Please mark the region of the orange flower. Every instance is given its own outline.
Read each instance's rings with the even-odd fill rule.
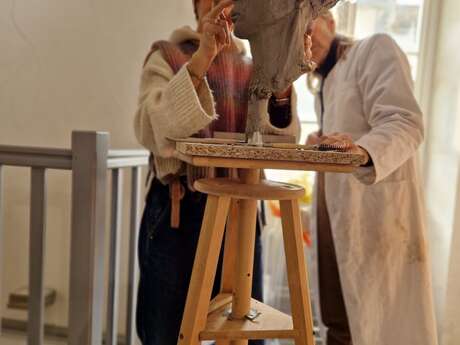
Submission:
[[[280,202],[276,201],[271,200],[270,202],[269,200],[269,206],[273,216],[279,218],[281,218],[281,213],[279,203]]]

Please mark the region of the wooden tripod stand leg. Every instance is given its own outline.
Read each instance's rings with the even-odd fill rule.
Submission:
[[[199,345],[199,333],[205,328],[210,299],[218,261],[225,225],[230,204],[230,197],[220,197],[209,195],[208,197],[199,240],[196,254],[183,317],[178,342],[181,345]]]
[[[239,200],[235,199],[232,199],[227,222],[224,246],[224,254],[222,270],[221,293],[233,293],[234,279],[234,272],[235,272],[238,241],[238,216]],[[216,345],[226,345],[230,344],[230,341],[225,339],[216,339]]]
[[[232,199],[229,213],[227,222],[225,239],[224,244],[224,253],[222,270],[221,293],[233,293],[234,276],[236,259],[237,254],[238,236],[238,211],[240,200]]]
[[[298,200],[288,200],[284,201],[280,201],[283,233],[284,245],[285,251],[292,313],[294,329],[299,330],[299,335],[295,340],[295,345],[314,345],[313,323],[307,271],[302,241],[302,230],[299,205]]]
[[[244,319],[250,310],[253,274],[254,253],[256,229],[257,211],[257,199],[250,199],[246,200],[240,200],[238,214],[239,218],[238,229],[238,239],[237,244],[238,255],[236,259],[236,273],[234,282],[234,296],[232,306],[232,318],[237,319]],[[242,182],[248,184],[258,184],[260,180],[260,170],[242,170],[240,173]],[[233,345],[246,345],[248,340],[237,340],[230,343]]]

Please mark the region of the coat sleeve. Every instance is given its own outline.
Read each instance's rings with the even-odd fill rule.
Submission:
[[[373,184],[382,180],[393,172],[415,154],[424,137],[423,120],[422,113],[413,93],[413,85],[408,60],[394,40],[387,35],[379,34],[370,38],[363,50],[358,69],[358,83],[363,101],[363,110],[371,130],[355,143],[367,150],[373,162],[373,167],[358,169],[355,175],[360,181],[366,184]]]
[[[140,93],[138,107],[135,117],[134,126],[136,137],[143,146],[156,155],[166,158],[171,157],[174,149],[173,145],[168,141],[166,137],[189,137],[208,125],[217,117],[215,110],[213,97],[206,79],[196,91],[185,65],[174,75],[172,69],[157,50],[149,59],[143,70],[140,88]]]

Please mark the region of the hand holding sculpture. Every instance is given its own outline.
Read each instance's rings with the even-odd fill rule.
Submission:
[[[200,43],[197,51],[193,54],[187,67],[196,88],[199,85],[206,74],[214,59],[218,55],[221,50],[230,45],[231,41],[230,26],[230,19],[226,16],[225,11],[229,9],[233,4],[233,0],[224,0],[213,6],[209,12],[200,19],[198,29],[201,35]]]

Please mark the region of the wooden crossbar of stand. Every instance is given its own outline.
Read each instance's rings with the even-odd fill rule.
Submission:
[[[293,323],[291,317],[277,310],[254,299],[251,299],[251,308],[260,312],[260,316],[256,318],[254,323],[248,320],[229,320],[227,315],[232,305],[232,295],[228,294],[221,294],[211,301],[207,321],[206,327],[200,334],[200,340],[211,340],[252,339],[261,339],[276,338],[280,339],[293,338],[299,335],[298,331],[293,329]],[[214,305],[216,300],[218,307]]]
[[[178,345],[198,345],[201,340],[216,340],[217,344],[245,345],[249,339],[289,338],[294,339],[296,345],[314,345],[313,325],[306,266],[302,242],[302,232],[298,199],[304,191],[301,187],[285,184],[260,181],[260,171],[256,169],[245,169],[240,171],[240,181],[226,179],[206,179],[197,181],[194,186],[198,191],[208,194],[208,198],[180,332]],[[280,200],[288,278],[291,300],[292,317],[251,298],[257,209],[257,200]],[[225,240],[221,293],[210,302],[211,293],[221,246],[223,241],[225,224],[227,225]]]

